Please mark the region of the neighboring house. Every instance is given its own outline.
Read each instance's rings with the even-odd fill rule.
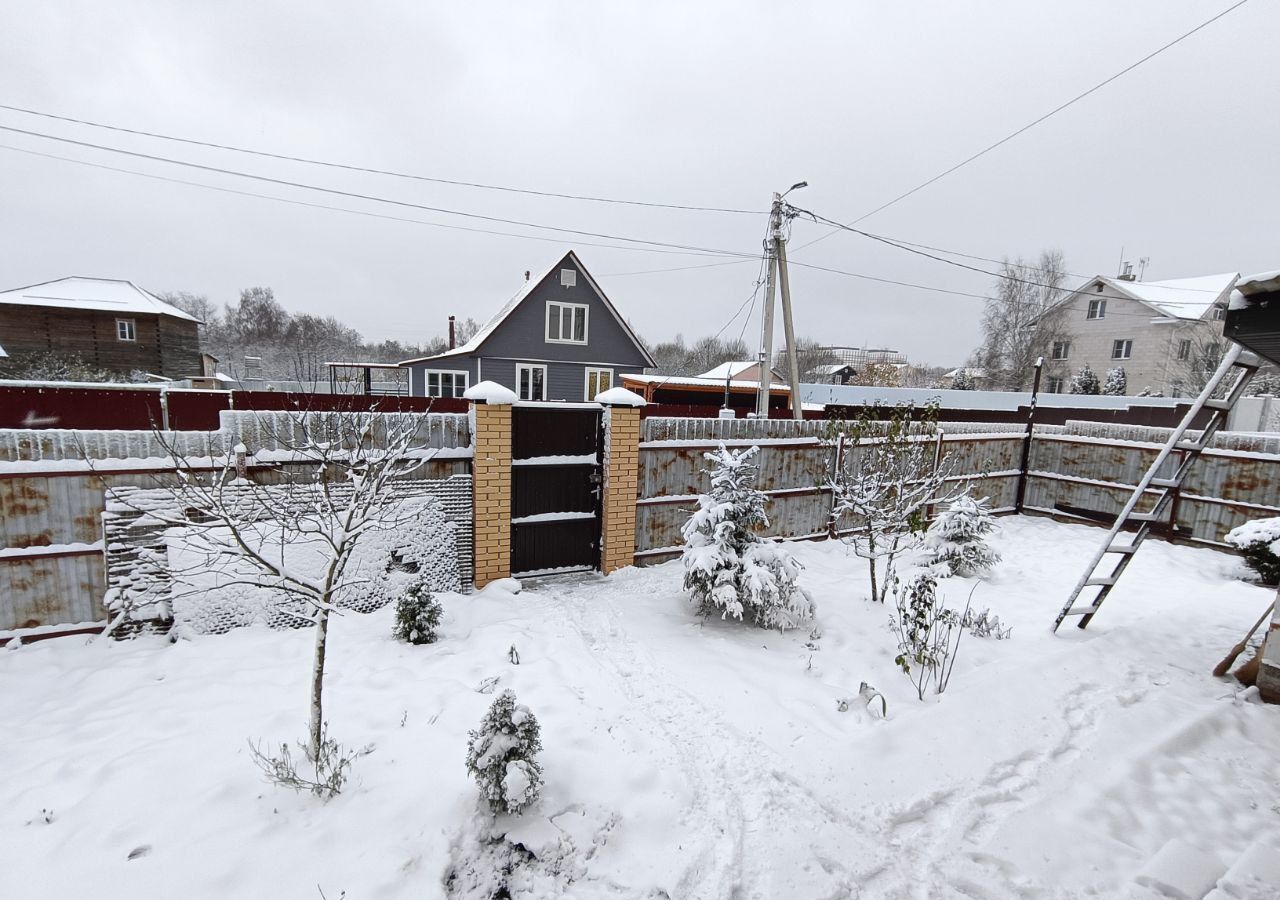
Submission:
[[[1172,396],[1193,396],[1201,389],[1206,364],[1212,370],[1223,347],[1222,322],[1238,273],[1223,274],[1156,282],[1141,282],[1128,277],[1095,277],[1065,297],[1057,306],[1066,310],[1063,326],[1071,338],[1053,343],[1046,358],[1046,377],[1042,389],[1051,393],[1068,392],[1071,376],[1087,363],[1103,382],[1109,369],[1124,368],[1130,396],[1146,391]]]
[[[967,381],[969,390],[987,390],[990,380],[986,368],[976,367],[960,367],[944,373],[941,377],[940,382],[942,389],[952,389],[956,380],[963,374],[963,381]]]
[[[468,386],[483,381],[495,382],[515,391],[522,400],[590,401],[600,392],[617,385],[623,374],[636,373],[656,363],[576,256],[571,250],[540,276],[529,279],[507,304],[465,344],[446,352],[400,363],[409,369],[411,396],[461,397]]]
[[[810,380],[815,383],[848,384],[853,383],[858,376],[858,372],[852,365],[844,364],[827,364],[815,366],[808,374]]]
[[[758,384],[761,377],[762,364],[758,361],[749,360],[725,362],[708,371],[694,377],[704,379],[716,380],[723,382],[727,380],[734,381],[749,381]],[[786,378],[775,368],[770,368],[770,375],[773,382],[785,382]]]
[[[0,292],[0,333],[4,333],[7,358],[0,362],[0,372],[9,374],[20,369],[31,358],[50,355],[60,358],[78,357],[85,365],[119,374],[140,371],[172,379],[200,375],[202,370],[198,330],[200,321],[126,280],[79,277],[70,277]]]

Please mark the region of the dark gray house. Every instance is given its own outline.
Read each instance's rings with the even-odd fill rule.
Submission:
[[[412,396],[461,397],[469,386],[482,381],[496,382],[515,391],[522,400],[590,401],[600,392],[618,385],[622,374],[637,374],[656,363],[572,250],[542,275],[530,279],[477,334],[460,347],[432,356],[400,363],[410,369],[410,392]]]

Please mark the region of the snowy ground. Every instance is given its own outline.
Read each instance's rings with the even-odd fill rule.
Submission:
[[[1214,551],[1147,543],[1089,631],[1048,632],[1058,606],[1104,531],[1009,517],[997,542],[1007,559],[974,597],[1014,627],[1011,641],[965,640],[952,686],[940,701],[921,703],[895,666],[886,610],[866,603],[863,566],[836,543],[794,544],[818,605],[822,636],[773,633],[693,616],[679,591],[680,564],[530,584],[520,596],[447,596],[443,640],[426,648],[392,642],[390,610],[345,616],[332,627],[327,699],[332,734],[347,745],[375,744],[346,792],[328,804],[267,785],[247,757],[247,739],[297,739],[304,731],[311,634],[254,629],[174,644],[150,637],[123,644],[47,641],[0,654],[0,894],[12,898],[320,897],[445,897],[448,872],[456,896],[488,897],[506,864],[513,896],[724,898],[1155,897],[1133,877],[1173,837],[1205,850],[1225,868],[1259,837],[1280,843],[1280,712],[1207,673],[1269,603],[1267,591],[1236,581],[1238,562]],[[466,738],[494,697],[476,689],[494,675],[541,719],[547,784],[542,803],[520,820],[497,824],[540,856],[535,863],[478,842],[484,824],[463,767]],[[860,711],[856,691],[866,680],[889,699],[887,721]],[[949,599],[962,606],[970,581],[943,581]]]

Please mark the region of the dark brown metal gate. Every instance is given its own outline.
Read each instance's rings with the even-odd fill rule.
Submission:
[[[512,547],[511,570],[513,574],[543,573],[598,568],[600,563],[602,414],[599,408],[539,406],[517,406],[513,408],[512,437]]]

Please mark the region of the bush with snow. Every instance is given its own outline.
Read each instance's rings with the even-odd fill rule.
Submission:
[[[1124,367],[1116,367],[1107,371],[1102,389],[1102,394],[1113,396],[1124,396],[1127,392],[1127,377]]]
[[[999,529],[990,511],[987,498],[978,499],[965,495],[955,499],[931,524],[926,532],[925,545],[931,554],[931,561],[951,574],[962,576],[982,575],[993,568],[1001,559],[1000,554],[985,541],[987,537]]]
[[[467,769],[479,785],[481,797],[494,813],[519,813],[538,799],[542,785],[541,767],[535,756],[542,749],[539,724],[529,709],[517,703],[515,693],[507,688],[496,698],[477,729],[470,732],[466,762]]]
[[[1280,517],[1250,521],[1230,531],[1224,540],[1239,551],[1247,564],[1256,572],[1265,585],[1275,585],[1280,583]]]
[[[943,693],[950,681],[959,644],[966,627],[965,622],[969,615],[969,605],[961,613],[947,607],[937,593],[937,582],[934,576],[926,572],[917,574],[904,584],[894,579],[896,614],[890,621],[899,639],[898,652],[895,662],[916,687],[919,699],[923,700],[930,687],[938,694]]]
[[[393,633],[397,639],[416,645],[433,643],[437,637],[436,631],[442,615],[442,606],[429,590],[425,580],[417,580],[411,584],[397,602],[395,622]]]
[[[719,611],[722,618],[748,619],[759,626],[784,630],[812,618],[815,607],[807,592],[796,583],[801,567],[781,544],[764,540],[757,531],[769,524],[764,511],[765,494],[753,488],[758,468],[750,462],[758,451],[757,446],[735,452],[721,444],[717,450],[705,454],[710,463],[711,493],[699,496],[699,507],[681,529],[685,543],[683,553],[684,585],[704,616]]]
[[[1080,395],[1098,395],[1101,391],[1101,385],[1098,378],[1089,365],[1085,364],[1072,378],[1070,382],[1069,393]]]

